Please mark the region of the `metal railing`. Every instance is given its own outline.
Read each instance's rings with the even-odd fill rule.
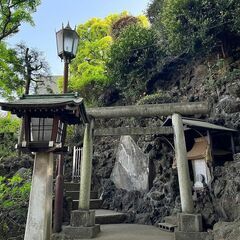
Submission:
[[[73,153],[73,160],[72,177],[72,182],[79,182],[80,180],[80,169],[82,154],[82,148],[74,146]]]

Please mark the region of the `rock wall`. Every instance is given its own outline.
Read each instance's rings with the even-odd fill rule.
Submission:
[[[109,178],[114,165],[116,150],[110,139],[104,139],[104,145],[100,144],[95,150],[94,181],[95,190],[98,190],[103,200],[103,208],[120,211],[128,213],[127,222],[132,222],[153,225],[162,221],[165,216],[177,214],[181,210],[178,183],[177,170],[173,167],[173,150],[170,144],[162,138],[158,136],[150,136],[137,139],[137,143],[141,146],[143,150],[149,157],[151,172],[149,176],[150,187],[149,191],[129,191],[117,188]],[[213,173],[213,180],[210,187],[194,195],[195,211],[203,215],[204,229],[212,229],[215,223],[222,221],[226,222],[235,221],[240,218],[240,177],[239,173],[240,165],[240,154],[236,154],[233,161],[227,162],[222,166],[215,167]],[[102,155],[99,151],[102,151],[102,145],[107,151],[103,151],[103,157],[97,158]],[[115,139],[115,148],[117,145],[118,139]]]
[[[108,137],[95,139],[93,185],[93,189],[98,190],[103,200],[103,208],[112,209],[129,213],[126,221],[147,224],[154,224],[162,221],[165,216],[176,214],[180,211],[180,202],[177,173],[176,169],[172,168],[173,160],[173,139],[166,140],[164,137],[156,135],[149,136],[135,137],[135,141],[148,156],[149,160],[149,183],[150,187],[148,192],[140,191],[128,191],[121,189],[117,189],[113,182],[109,179],[116,159],[116,152],[119,141],[119,138],[114,138]],[[239,176],[238,172],[239,166],[239,155],[235,155],[235,160],[232,162],[226,162],[224,166],[220,167],[215,167],[213,173],[214,177],[210,188],[195,194],[195,210],[203,215],[204,229],[212,229],[215,223],[222,221],[235,221],[240,217],[239,206]],[[214,123],[237,129],[240,129],[237,97],[228,97],[222,96],[223,101],[219,101],[214,107],[214,110],[208,120]],[[125,122],[122,120],[106,122],[102,125],[111,126],[145,126],[150,125],[160,126],[163,119],[156,118],[145,120],[139,119],[135,121]],[[240,151],[239,144],[239,136],[235,136],[236,150]]]
[[[0,161],[0,176],[4,176],[9,178],[13,176],[18,170],[22,168],[29,169],[29,168],[32,169],[33,167],[33,159],[31,156],[27,155],[22,155],[24,156],[16,157],[12,157],[2,158]]]
[[[220,221],[229,222],[238,220],[240,216],[240,177],[239,173],[240,161],[240,153],[233,156],[235,161],[227,162],[222,166],[215,167],[213,173],[214,177],[210,188],[203,192],[199,193],[197,197],[195,202],[197,211],[203,215],[204,222],[206,228],[210,227],[211,228],[216,222]]]
[[[148,155],[149,161],[149,191],[128,191],[121,189],[117,189],[110,178],[116,158],[116,152],[119,141],[119,137],[95,137],[94,142],[93,173],[92,189],[99,192],[103,200],[103,207],[129,213],[126,221],[148,224],[154,224],[163,220],[164,216],[175,214],[180,211],[180,202],[177,173],[176,169],[172,168],[173,158],[173,150],[170,143],[173,143],[172,139],[168,142],[163,137],[156,135],[149,136],[135,137],[134,139],[143,152]],[[211,56],[200,56],[196,59],[188,59],[172,66],[170,70],[163,75],[167,79],[159,79],[152,85],[153,93],[160,93],[161,98],[149,98],[147,103],[163,103],[172,101],[191,101],[189,102],[208,100],[213,106],[213,110],[209,116],[195,116],[204,118],[213,123],[240,130],[240,86],[239,82],[240,76],[232,70],[240,68],[240,62],[233,59],[226,60],[227,67],[222,68],[218,68],[218,64],[219,56]],[[204,222],[205,229],[213,228],[214,224],[220,221],[214,228],[215,239],[231,239],[229,232],[232,226],[237,226],[238,223],[229,224],[225,222],[236,221],[240,218],[239,206],[240,196],[239,175],[238,170],[240,166],[239,155],[236,154],[234,162],[226,162],[224,166],[220,167],[215,167],[213,173],[214,177],[210,188],[198,193],[194,195],[196,211],[202,213]],[[144,126],[160,126],[164,119],[160,117],[149,119],[121,119],[96,122],[96,127]],[[236,151],[240,153],[240,138],[238,134],[235,139]],[[229,72],[224,72],[227,68]],[[218,85],[214,84],[218,80]],[[237,235],[237,230],[233,234]]]
[[[115,137],[114,141],[110,137],[106,138],[98,138],[97,145],[95,145],[94,159],[93,189],[98,190],[103,200],[103,208],[126,212],[128,215],[127,222],[133,222],[145,224],[154,224],[163,220],[165,216],[176,213],[180,211],[180,202],[176,169],[172,169],[173,157],[173,150],[171,145],[166,140],[156,136],[146,136],[135,139],[138,144],[149,158],[149,179],[150,187],[149,191],[129,191],[122,189],[118,189],[110,179],[116,156],[116,150],[118,145],[119,139]]]

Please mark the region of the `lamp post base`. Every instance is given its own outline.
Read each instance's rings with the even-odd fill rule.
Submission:
[[[50,239],[52,230],[52,203],[53,169],[53,153],[46,153],[48,152],[40,153],[36,153],[36,155],[34,163],[34,167],[32,179],[32,183],[29,203],[28,214],[25,233],[24,240],[43,239]]]

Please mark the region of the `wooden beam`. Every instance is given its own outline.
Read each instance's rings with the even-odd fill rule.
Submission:
[[[106,119],[124,117],[145,117],[166,116],[174,114],[172,113],[177,113],[183,115],[206,114],[210,112],[210,105],[206,102],[192,102],[188,103],[178,103],[156,104],[136,105],[126,106],[106,107],[94,108],[90,108],[86,110],[87,114],[95,118],[104,118]]]
[[[112,136],[131,135],[148,135],[157,134],[168,135],[173,134],[173,130],[172,127],[119,127],[115,128],[96,128],[94,131],[94,136]]]

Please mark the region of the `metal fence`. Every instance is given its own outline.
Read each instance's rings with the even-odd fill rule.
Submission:
[[[80,168],[82,156],[82,148],[74,146],[73,153],[73,160],[72,177],[72,182],[79,182],[80,180]]]

